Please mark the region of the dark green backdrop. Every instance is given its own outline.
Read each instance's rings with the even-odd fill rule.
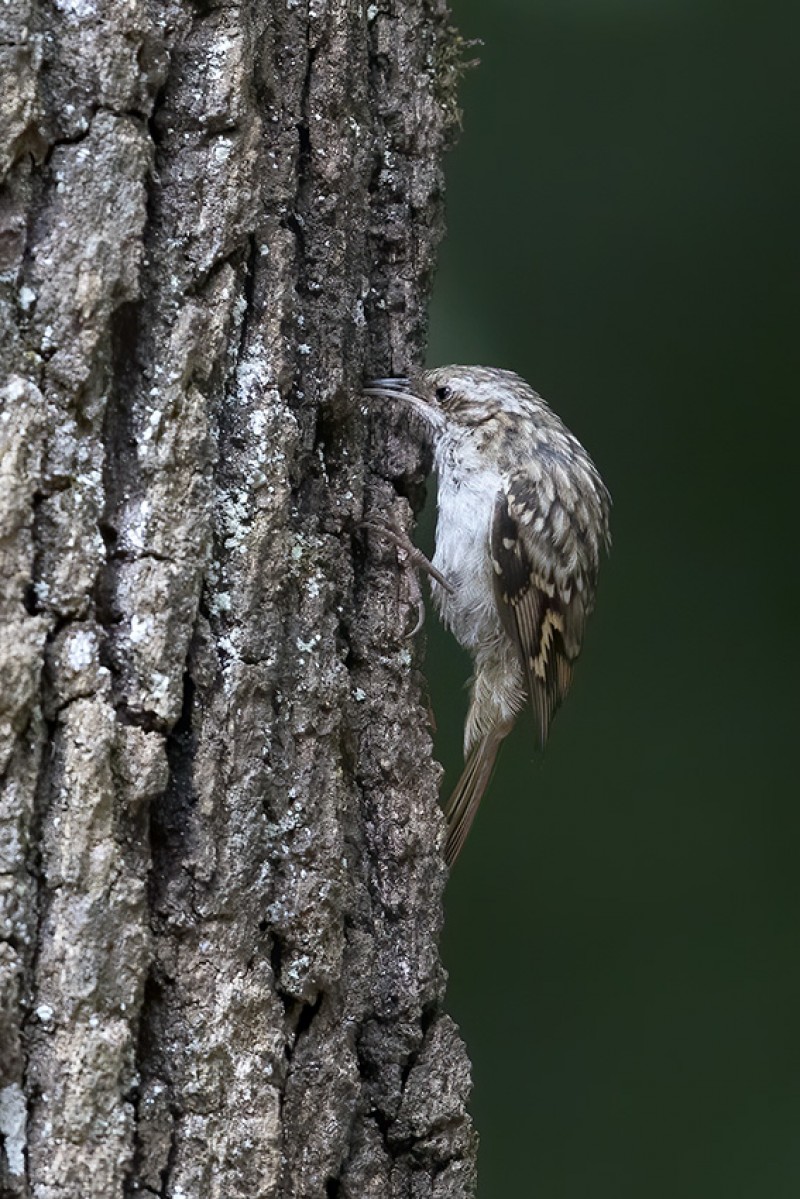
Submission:
[[[481,64],[463,83],[464,135],[449,161],[449,229],[434,299],[430,362],[478,362],[516,368],[547,397],[592,452],[613,491],[613,544],[574,688],[543,757],[533,749],[533,724],[520,721],[450,886],[444,949],[450,973],[450,1003],[474,1057],[474,1114],[482,1135],[480,1199],[796,1199],[800,1192],[800,926],[796,620],[798,388],[798,169],[800,5],[667,0],[453,0],[454,17],[465,37],[482,37]],[[468,661],[444,635],[432,630],[428,656],[448,787],[458,774]]]

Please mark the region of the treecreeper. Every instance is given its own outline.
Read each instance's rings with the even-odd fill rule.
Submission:
[[[491,775],[499,748],[521,710],[530,702],[541,746],[545,744],[553,716],[569,690],[574,663],[581,650],[587,618],[594,607],[601,550],[610,548],[610,495],[590,456],[545,401],[516,373],[494,368],[452,365],[423,372],[409,378],[383,378],[370,381],[363,390],[369,399],[402,403],[418,414],[431,441],[438,484],[435,553],[430,563],[416,550],[413,558],[430,573],[433,599],[444,624],[473,658],[474,671],[464,737],[465,768],[444,809],[447,823],[445,859],[451,866],[461,850]]]

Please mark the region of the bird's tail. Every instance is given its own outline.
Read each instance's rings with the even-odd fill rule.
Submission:
[[[510,726],[502,726],[493,730],[477,743],[470,753],[461,776],[444,809],[447,825],[447,832],[444,855],[447,866],[452,866],[462,849],[493,771],[499,747]]]

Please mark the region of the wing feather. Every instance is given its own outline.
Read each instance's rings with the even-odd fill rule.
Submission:
[[[531,492],[530,478],[519,472],[497,495],[493,518],[491,540],[496,601],[503,626],[516,645],[542,745],[546,742],[552,717],[567,694],[572,678],[572,665],[581,648],[586,617],[595,583],[583,541],[585,536],[576,515],[560,499],[557,487],[546,497]]]

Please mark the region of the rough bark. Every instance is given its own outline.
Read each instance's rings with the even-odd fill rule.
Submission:
[[[443,1010],[444,978],[437,947],[444,879],[437,792],[416,643],[403,639],[416,614],[393,551],[358,528],[365,512],[408,518],[426,467],[406,428],[368,415],[358,397],[364,373],[402,371],[422,356],[428,287],[441,226],[441,158],[453,119],[450,33],[444,0],[298,0],[220,4],[186,0],[8,0],[0,9],[0,314],[3,391],[0,433],[0,1196],[117,1196],[142,1191],[177,1197],[464,1197],[474,1192],[474,1135],[465,1109],[470,1073],[459,1035]]]

